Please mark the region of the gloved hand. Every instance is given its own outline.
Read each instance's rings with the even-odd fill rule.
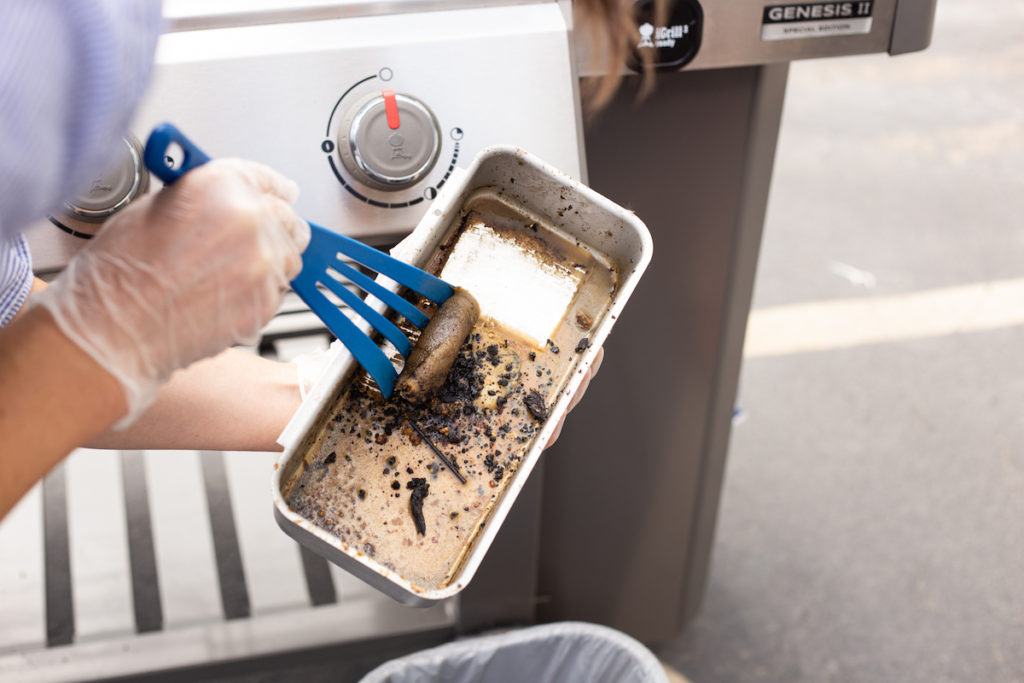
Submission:
[[[171,186],[139,200],[109,220],[100,233],[70,262],[64,272],[34,300],[49,310],[62,332],[91,356],[122,384],[129,411],[115,427],[127,427],[152,401],[159,387],[174,371],[236,343],[254,344],[262,327],[275,314],[289,281],[301,270],[301,254],[310,240],[309,226],[290,207],[298,195],[297,185],[263,165],[239,160],[219,158],[189,172]]]
[[[594,360],[578,388],[572,397],[567,411],[560,420],[544,448],[550,448],[560,436],[567,415],[579,404],[586,392],[592,379],[596,376],[603,362],[604,352],[602,346],[597,352]]]
[[[290,362],[295,363],[301,399],[304,401],[324,372],[344,347],[336,338],[328,347],[304,353],[297,356]]]

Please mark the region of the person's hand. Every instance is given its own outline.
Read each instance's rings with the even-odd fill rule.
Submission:
[[[579,404],[587,390],[590,382],[597,374],[603,361],[604,353],[602,346],[597,352],[594,360],[583,379],[577,390],[573,395],[570,401],[569,408],[559,421],[554,431],[544,447],[546,449],[551,447],[559,437],[563,427],[566,416]]]
[[[236,343],[254,344],[262,327],[275,314],[289,281],[301,270],[301,254],[309,242],[309,226],[291,209],[299,190],[294,183],[261,164],[221,158],[190,171],[172,186],[140,199],[108,221],[101,232],[70,263],[52,285],[33,299],[50,312],[61,331],[119,381],[123,388],[129,413],[117,426],[129,425],[152,401],[158,388],[174,371]]]
[[[325,348],[306,352],[295,357],[291,362],[295,365],[301,399],[305,401],[315,385],[343,347],[340,341],[336,339]]]

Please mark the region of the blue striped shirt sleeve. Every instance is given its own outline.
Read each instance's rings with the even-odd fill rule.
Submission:
[[[31,222],[41,219],[87,184],[91,176],[102,171],[117,148],[117,140],[128,128],[132,113],[148,82],[161,21],[159,0],[0,0],[0,242],[11,238]]]
[[[24,303],[30,290],[33,281],[30,255],[27,243],[23,235],[10,240],[0,240],[0,327],[7,325]]]

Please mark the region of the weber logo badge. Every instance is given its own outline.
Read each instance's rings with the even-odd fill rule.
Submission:
[[[640,39],[636,47],[641,48],[647,47],[654,48],[675,48],[676,41],[689,34],[690,24],[679,24],[672,26],[661,26],[656,28],[651,24],[646,22],[638,27]]]
[[[863,34],[870,33],[874,0],[856,0],[848,2],[820,2],[765,6],[762,20],[761,39],[767,41]]]
[[[701,40],[703,13],[699,0],[674,0],[668,4],[667,16],[656,16],[654,0],[636,0],[634,6],[634,18],[637,27],[630,56],[626,63],[635,70],[642,71],[645,58],[656,69],[675,70],[689,62],[697,53]]]

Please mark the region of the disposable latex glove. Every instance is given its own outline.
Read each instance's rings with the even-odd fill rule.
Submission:
[[[592,379],[596,376],[603,362],[604,352],[602,346],[597,352],[594,360],[570,401],[568,409],[559,421],[554,431],[545,446],[545,449],[551,447],[560,436],[567,415],[579,404],[586,392]]]
[[[129,411],[116,427],[128,426],[152,401],[159,387],[174,371],[236,343],[251,345],[279,306],[286,286],[301,268],[301,254],[309,242],[309,227],[291,208],[299,190],[293,182],[257,163],[221,158],[190,171],[172,186],[139,200],[108,221],[101,232],[82,250],[48,289],[36,297],[35,304],[47,308],[64,334],[91,356],[122,384]]]
[[[292,361],[296,367],[301,399],[305,400],[317,382],[340,351],[344,348],[340,341],[334,340],[328,347],[304,353],[297,356]]]

